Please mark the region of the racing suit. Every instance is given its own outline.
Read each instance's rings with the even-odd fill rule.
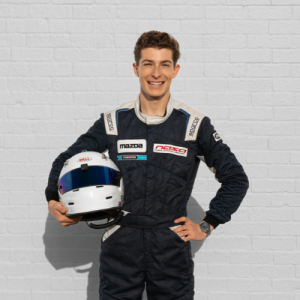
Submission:
[[[139,94],[135,101],[128,102],[113,110],[103,113],[88,131],[79,137],[76,142],[58,156],[53,163],[46,191],[47,201],[54,200],[59,201],[57,186],[59,175],[65,161],[82,150],[102,152],[109,151],[109,156],[119,168],[123,177],[125,193],[123,210],[126,214],[119,223],[106,228],[101,238],[99,298],[103,300],[122,299],[135,300],[142,299],[145,281],[148,300],[192,300],[194,295],[194,264],[192,258],[190,241],[186,242],[172,230],[185,223],[174,223],[175,219],[187,215],[187,203],[190,197],[200,161],[203,161],[214,174],[216,180],[222,184],[210,203],[204,219],[215,228],[231,220],[231,215],[237,210],[246,194],[249,184],[247,176],[235,156],[217,133],[209,118],[181,102],[174,100],[171,93],[164,117],[146,115],[141,112],[140,107]]]

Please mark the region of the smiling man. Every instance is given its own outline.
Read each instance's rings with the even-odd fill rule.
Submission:
[[[178,74],[180,67],[177,63],[180,55],[178,42],[167,33],[151,31],[142,34],[135,45],[133,69],[140,82],[140,92],[135,101],[128,102],[113,110],[104,113],[85,134],[81,135],[78,140],[55,160],[50,174],[46,194],[51,214],[65,226],[76,224],[80,218],[66,218],[64,209],[58,201],[57,188],[57,179],[64,162],[69,158],[83,150],[103,152],[108,149],[110,158],[118,165],[124,180],[125,196],[123,210],[126,214],[119,223],[105,229],[101,242],[100,267],[100,299],[105,300],[119,299],[140,300],[146,283],[148,300],[192,300],[194,295],[194,267],[190,240],[203,241],[219,225],[230,221],[233,213],[238,209],[249,187],[248,179],[241,165],[229,148],[215,130],[208,117],[186,105],[185,100],[179,101],[175,100],[170,93],[171,82]],[[200,161],[205,163],[221,186],[210,203],[204,219],[198,225],[187,217],[187,207]]]

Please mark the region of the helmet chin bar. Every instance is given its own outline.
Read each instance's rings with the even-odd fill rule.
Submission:
[[[107,210],[102,212],[100,211],[93,213],[85,214],[81,220],[82,221],[86,221],[86,223],[90,228],[97,229],[102,229],[108,227],[117,223],[121,220],[124,215],[124,212],[120,209],[113,209],[111,210]],[[110,222],[108,222],[104,224],[98,224],[88,223],[88,221],[102,220],[103,219],[107,218],[108,221],[110,217],[114,218],[114,220]]]

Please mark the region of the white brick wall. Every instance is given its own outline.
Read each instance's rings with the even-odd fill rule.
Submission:
[[[300,37],[300,0],[175,0],[171,1],[119,0],[0,0],[0,300],[98,299],[98,262],[101,231],[90,230],[84,223],[65,228],[49,215],[44,193],[52,161],[91,126],[101,113],[127,101],[134,100],[139,92],[139,83],[132,70],[134,44],[144,31],[156,30],[169,32],[179,41],[182,55],[179,61],[181,69],[171,88],[174,98],[184,102],[210,117],[215,127],[243,165],[250,180],[250,187],[247,195],[230,222],[219,226],[204,243],[192,241],[195,269],[195,300],[299,300],[300,264]],[[195,222],[199,222],[210,201],[220,186],[206,166],[201,165],[189,206],[189,217]]]

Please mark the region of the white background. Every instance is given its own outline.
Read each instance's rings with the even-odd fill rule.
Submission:
[[[103,232],[90,229],[83,223],[65,228],[49,215],[44,193],[52,162],[99,118],[100,114],[125,102],[135,100],[139,92],[139,82],[132,69],[134,44],[143,32],[151,30],[166,31],[178,39],[182,56],[178,62],[182,66],[170,89],[174,99],[185,103],[209,117],[225,143],[229,145],[243,166],[250,181],[250,188],[240,207],[229,222],[218,227],[204,243],[192,241],[195,269],[195,300],[300,300],[300,294],[300,112],[300,0],[177,0],[171,1],[119,0],[0,0],[0,244],[0,298],[7,300],[98,299],[100,237]],[[206,166],[201,164],[189,205],[189,217],[195,222],[200,220],[220,185]]]

